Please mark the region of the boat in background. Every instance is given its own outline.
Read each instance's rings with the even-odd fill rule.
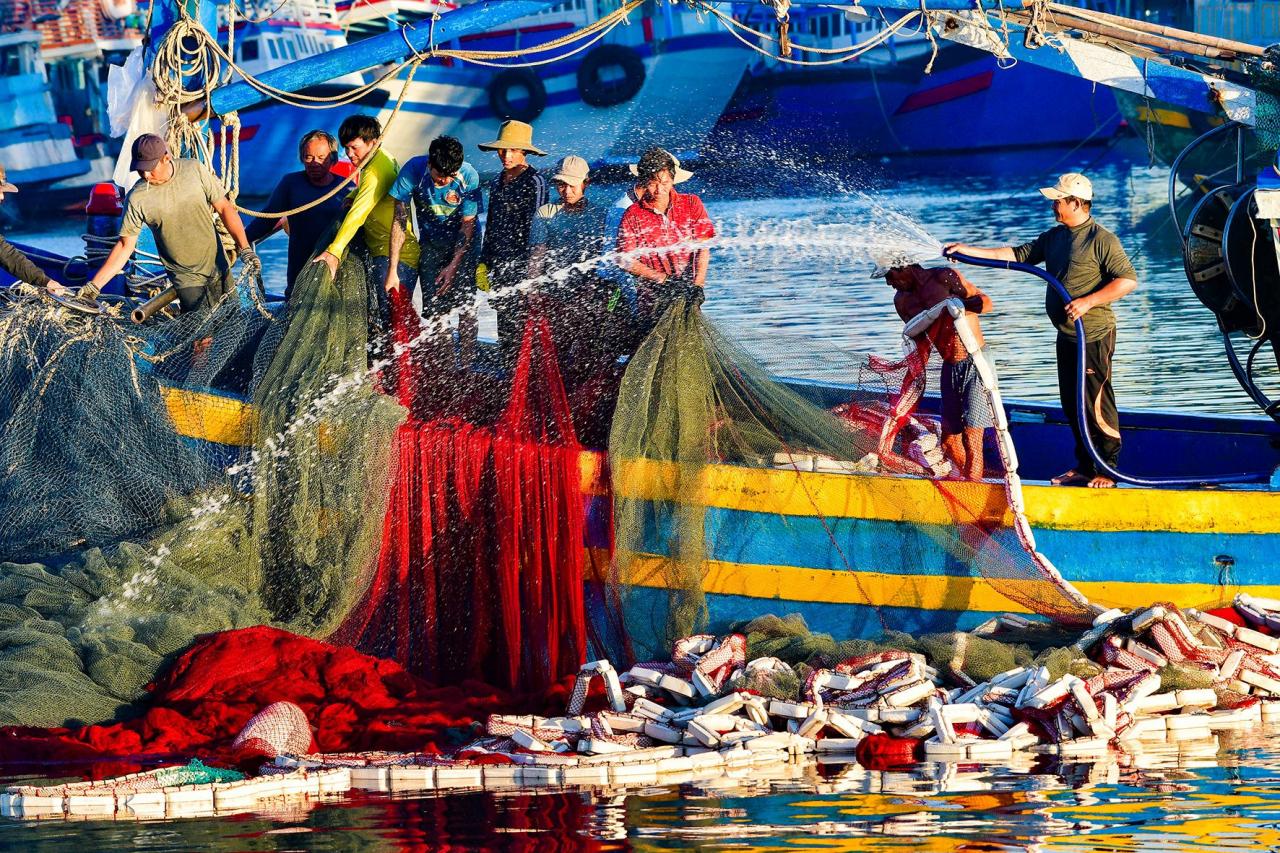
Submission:
[[[29,190],[41,190],[56,182],[89,171],[89,164],[77,156],[70,127],[59,120],[47,80],[48,71],[40,54],[41,34],[28,29],[0,33],[0,161],[7,170],[6,179]],[[16,200],[29,204],[42,200],[38,194],[29,192],[18,196]],[[20,14],[17,4],[9,4],[9,26],[20,26],[12,15]]]
[[[833,51],[865,46],[865,52],[846,62],[816,66],[792,65],[775,57],[757,55],[717,128],[712,147],[726,155],[773,150],[802,152],[804,156],[837,163],[853,156],[867,157],[906,154],[957,154],[1006,148],[1064,146],[1106,142],[1120,129],[1121,117],[1110,89],[1027,64],[1003,68],[993,55],[947,41],[933,42],[910,26],[886,36],[887,23],[858,11],[792,6],[789,15],[794,60],[829,63],[833,55],[803,50],[803,45]],[[777,38],[780,24],[771,9],[756,3],[734,5],[739,21],[770,38]],[[777,45],[762,40],[761,47],[766,54],[776,53]]]
[[[461,139],[468,156],[483,171],[496,171],[496,161],[479,154],[474,146],[492,139],[500,122],[510,118],[535,124],[535,143],[553,155],[578,154],[594,167],[633,162],[640,151],[659,144],[683,158],[696,158],[738,85],[750,55],[712,17],[666,3],[633,11],[634,26],[620,26],[587,50],[535,67],[518,67],[513,60],[494,60],[507,68],[445,61],[426,64],[417,71],[404,106],[389,134],[388,148],[403,158],[424,148],[422,141],[447,132]],[[595,22],[619,8],[618,0],[566,0],[538,13],[515,19],[499,30],[467,36],[446,46],[465,50],[502,51],[536,49]],[[428,27],[433,13],[446,14],[456,5],[422,0],[352,2],[341,17],[351,42],[404,22]],[[404,75],[382,84],[391,104],[400,95]],[[555,49],[528,57],[540,61],[560,55]]]

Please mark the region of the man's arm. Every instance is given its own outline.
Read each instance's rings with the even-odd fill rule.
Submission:
[[[224,197],[213,204],[213,208],[218,214],[234,241],[237,249],[242,252],[250,247],[250,242],[247,237],[243,223],[239,214],[230,198]]]
[[[401,284],[398,272],[398,267],[401,251],[406,240],[408,212],[408,205],[404,202],[396,199],[389,238],[388,268],[384,282],[384,288],[389,293],[401,290]]]
[[[1066,315],[1069,322],[1082,317],[1094,308],[1109,304],[1123,298],[1138,287],[1137,273],[1118,240],[1112,235],[1109,239],[1101,242],[1099,264],[1104,277],[1108,279],[1106,283],[1092,292],[1069,302],[1066,307]]]
[[[952,270],[948,270],[954,277],[950,284],[950,291],[948,295],[958,297],[961,301],[966,311],[970,313],[985,313],[990,311],[992,307],[992,302],[986,294],[979,290],[963,276]]]
[[[1066,305],[1066,315],[1068,320],[1072,322],[1082,317],[1094,308],[1109,304],[1122,298],[1136,289],[1139,283],[1135,280],[1128,278],[1116,278],[1091,293],[1073,300]]]
[[[697,250],[694,258],[695,268],[693,283],[696,287],[704,287],[709,263],[710,254],[708,248],[701,248]]]
[[[24,254],[2,237],[0,237],[0,266],[16,278],[37,287],[46,287],[55,293],[63,289],[59,283],[53,281]]]
[[[436,280],[437,294],[441,294],[452,286],[455,275],[473,240],[476,223],[476,216],[462,218],[459,230],[459,237],[451,260],[438,274]]]
[[[944,257],[956,253],[960,253],[975,257],[1001,261],[1015,261],[1016,259],[1013,247],[1009,246],[988,248],[979,247],[957,242],[944,245],[943,250]]]
[[[129,260],[134,251],[138,235],[121,235],[98,271],[86,286],[92,296],[96,296],[110,280],[120,273]]]

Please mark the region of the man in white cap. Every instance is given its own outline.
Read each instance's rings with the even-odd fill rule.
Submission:
[[[598,367],[608,346],[605,308],[612,284],[600,275],[598,264],[607,251],[605,208],[590,202],[585,193],[590,180],[588,163],[583,157],[570,155],[561,160],[550,181],[560,197],[560,203],[549,203],[539,207],[532,224],[530,240],[531,248],[528,276],[536,281],[536,290],[547,297],[553,335],[565,371],[566,385],[570,391]]]
[[[56,295],[66,295],[69,290],[46,274],[25,255],[0,235],[0,267],[16,279],[37,287],[44,287]],[[0,202],[6,193],[18,192],[18,188],[7,180],[5,168],[0,165]]]
[[[628,209],[644,197],[646,184],[639,181],[639,163],[634,163],[629,166],[629,173],[635,178],[635,182],[615,202],[608,210],[606,229],[611,246],[616,246],[622,220]],[[639,311],[638,300],[634,280],[622,267],[614,266],[611,277],[618,284],[618,290],[610,297],[611,312],[616,313],[625,308],[629,308],[633,315]],[[666,156],[674,166],[672,185],[678,185],[693,177],[692,173],[681,167],[678,159],[666,149],[654,148],[653,150]]]
[[[1058,331],[1056,349],[1061,406],[1075,436],[1076,466],[1051,480],[1056,485],[1086,485],[1093,488],[1114,487],[1114,480],[1097,469],[1086,448],[1077,423],[1078,371],[1075,320],[1082,320],[1085,337],[1086,395],[1089,435],[1102,460],[1114,470],[1122,443],[1111,380],[1116,334],[1116,320],[1110,304],[1132,292],[1138,285],[1136,272],[1116,236],[1091,217],[1093,189],[1089,179],[1078,173],[1063,174],[1055,186],[1039,190],[1052,204],[1057,225],[1029,242],[1015,247],[981,248],[955,242],[944,247],[945,254],[956,252],[984,258],[1042,265],[1062,283],[1072,298],[1066,305],[1052,288],[1046,288],[1045,308]]]

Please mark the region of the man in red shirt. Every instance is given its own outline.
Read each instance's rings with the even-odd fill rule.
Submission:
[[[695,304],[701,304],[709,259],[709,249],[696,245],[715,236],[715,229],[699,196],[675,192],[673,186],[677,166],[671,155],[658,147],[645,152],[637,165],[637,184],[644,187],[643,196],[624,213],[619,229],[617,250],[622,253],[621,266],[637,278],[640,331],[647,335],[674,299],[685,295]]]

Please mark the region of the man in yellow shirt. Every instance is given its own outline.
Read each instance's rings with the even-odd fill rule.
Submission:
[[[365,115],[353,115],[344,120],[339,130],[339,140],[352,164],[360,169],[359,185],[351,197],[351,205],[332,242],[314,261],[325,264],[335,277],[341,258],[358,232],[371,256],[368,274],[378,298],[382,331],[390,328],[389,304],[383,285],[388,273],[391,233],[396,201],[389,194],[399,172],[397,163],[384,149],[376,149],[382,130],[377,118]],[[406,232],[399,252],[398,277],[409,295],[416,285],[419,248],[411,229]]]

